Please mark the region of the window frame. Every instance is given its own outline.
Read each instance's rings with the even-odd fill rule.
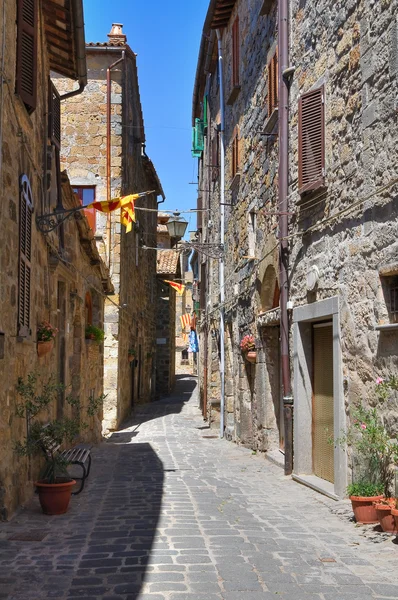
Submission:
[[[269,62],[267,66],[268,85],[267,102],[268,114],[268,118],[272,116],[273,111],[278,108],[279,87],[278,76],[278,47],[276,47],[275,51]]]
[[[73,191],[78,197],[83,207],[84,206],[83,201],[83,196],[80,192],[86,189],[92,189],[94,192],[94,196],[92,202],[96,202],[96,185],[75,185],[71,185]],[[89,209],[85,208],[83,212],[85,215],[94,234],[96,233],[96,226],[97,228],[96,219],[96,210],[93,208]]]

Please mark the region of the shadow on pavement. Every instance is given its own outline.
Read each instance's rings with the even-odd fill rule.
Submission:
[[[122,445],[104,444],[93,450],[93,464],[89,479],[82,494],[72,498],[69,510],[65,515],[49,517],[41,513],[37,498],[33,499],[28,506],[2,527],[0,538],[0,598],[6,600],[82,600],[121,597],[136,600],[142,588],[159,520],[163,490],[164,472],[163,464],[149,443],[135,443]]]

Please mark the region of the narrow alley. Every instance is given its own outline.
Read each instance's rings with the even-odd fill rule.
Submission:
[[[93,467],[84,491],[72,499],[69,511],[63,516],[49,517],[41,514],[37,496],[9,522],[3,524],[0,533],[0,599],[5,600],[200,600],[266,600],[277,597],[283,600],[366,600],[372,598],[398,598],[398,547],[388,534],[371,535],[373,526],[357,527],[348,517],[347,504],[334,502],[294,482],[277,466],[247,449],[219,439],[217,430],[208,429],[202,420],[198,406],[196,378],[179,374],[174,396],[141,408],[132,421],[93,450]]]

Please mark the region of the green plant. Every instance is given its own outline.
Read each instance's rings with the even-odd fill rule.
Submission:
[[[91,324],[90,324],[86,326],[85,330],[85,334],[86,338],[91,339],[95,339],[95,341],[100,342],[104,340],[105,334],[104,330],[95,326]]]
[[[128,355],[136,356],[134,355],[136,355],[136,351],[133,347],[129,347],[128,351]]]
[[[347,492],[348,496],[371,497],[378,496],[383,494],[383,485],[380,483],[376,484],[365,482],[358,482],[350,484],[347,488]]]
[[[70,478],[67,471],[68,461],[47,442],[51,439],[55,441],[57,446],[67,442],[71,443],[81,431],[89,426],[80,419],[81,407],[80,399],[68,394],[65,399],[67,404],[75,409],[77,414],[74,418],[64,417],[43,423],[37,418],[40,412],[47,411],[62,392],[66,389],[64,385],[56,382],[53,375],[47,381],[41,382],[38,372],[29,372],[25,379],[19,377],[16,390],[20,399],[16,406],[16,416],[26,419],[27,427],[27,433],[23,442],[17,440],[14,444],[14,452],[20,456],[31,456],[44,454],[46,462],[42,475],[48,483],[54,483],[60,478]],[[102,394],[97,398],[90,396],[86,413],[91,416],[99,409],[105,396]]]
[[[41,342],[50,341],[56,337],[54,336],[58,333],[58,329],[54,327],[47,321],[43,321],[38,327],[37,332],[37,341]]]
[[[363,484],[381,486],[385,496],[389,497],[392,491],[392,486],[394,478],[394,471],[393,466],[398,460],[398,443],[396,439],[391,439],[382,419],[378,413],[378,409],[374,407],[366,407],[360,402],[354,406],[351,415],[351,423],[347,430],[336,442],[343,447],[347,445],[353,449],[353,459],[358,461],[361,471],[359,481]],[[378,401],[378,405],[382,405],[387,399],[392,390],[398,390],[398,381],[396,377],[385,380],[377,377],[376,384],[376,397]]]

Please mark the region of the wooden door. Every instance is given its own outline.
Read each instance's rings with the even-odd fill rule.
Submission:
[[[334,409],[333,386],[333,330],[331,322],[314,324],[313,329],[313,422],[313,469],[316,476],[334,483],[334,444],[330,442],[334,434]]]

